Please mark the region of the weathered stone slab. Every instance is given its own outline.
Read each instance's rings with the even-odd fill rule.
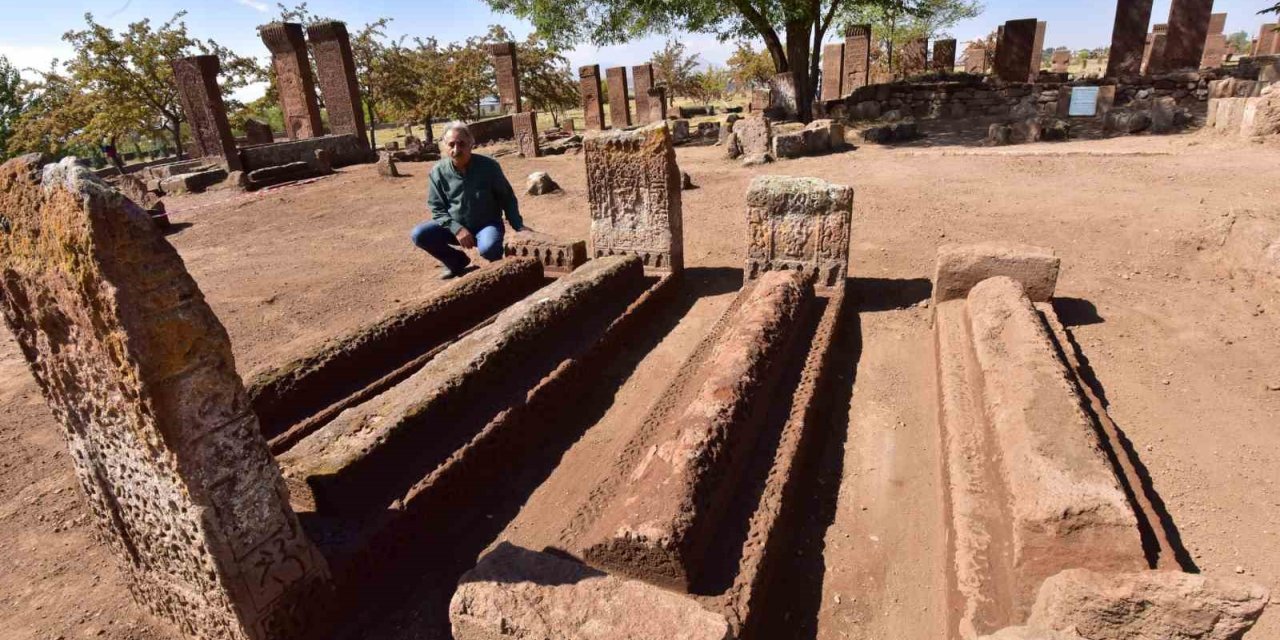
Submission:
[[[1050,63],[1052,72],[1057,73],[1067,73],[1071,59],[1071,55],[1070,51],[1063,49],[1054,50]]]
[[[247,177],[250,188],[255,189],[278,184],[315,177],[324,174],[316,164],[302,161],[296,161],[284,164],[260,168],[247,173]]]
[[[0,238],[0,310],[58,421],[99,536],[117,556],[133,598],[192,638],[275,639],[308,637],[308,616],[322,609],[328,590],[328,570],[286,503],[285,488],[243,392],[226,333],[177,255],[141,209],[69,159],[40,168],[38,155],[16,158],[0,166],[0,207],[6,220]]]
[[[453,636],[458,640],[492,640],[499,637],[517,640],[610,640],[624,638],[635,640],[728,640],[732,635],[725,617],[703,609],[696,600],[636,581],[606,575],[574,561],[517,547],[505,542],[482,558],[477,566],[463,576],[449,606]]]
[[[541,157],[537,127],[537,113],[532,111],[518,113],[512,116],[513,131],[520,157],[533,158]]]
[[[806,132],[802,130],[779,134],[773,137],[773,144],[772,153],[773,157],[779,159],[798,158],[807,155],[807,145],[805,137]]]
[[[1146,48],[1144,54],[1141,73],[1145,76],[1164,73],[1168,68],[1165,61],[1165,51],[1168,40],[1167,33],[1159,32],[1149,34]]]
[[[769,80],[770,101],[769,110],[775,112],[777,117],[784,119],[794,119],[798,113],[795,79],[789,71],[772,75]]]
[[[825,45],[823,49],[822,60],[821,101],[839,100],[844,94],[842,88],[844,77],[844,71],[845,43],[834,43]]]
[[[317,68],[318,82],[323,95],[331,133],[336,135],[353,134],[366,146],[368,139],[363,109],[349,36],[345,23],[336,20],[311,24],[307,30]]]
[[[998,276],[1009,277],[1021,283],[1031,301],[1040,302],[1051,300],[1055,288],[1061,262],[1052,249],[1007,243],[980,243],[969,245],[946,245],[939,248],[933,285],[934,304],[953,299],[966,297],[971,289],[981,281]]]
[[[1037,21],[1035,37],[1032,48],[1032,58],[1029,70],[1029,81],[1036,82],[1043,62],[1043,54],[1044,42],[1047,26],[1046,21]]]
[[[1008,491],[1011,528],[1010,548],[1014,578],[1011,589],[1013,611],[1028,612],[1042,581],[1064,569],[1082,567],[1100,570],[1142,570],[1147,565],[1134,513],[1102,449],[1094,425],[1083,410],[1080,396],[1045,327],[1019,281],[999,275],[974,285],[967,298],[974,355],[981,375],[986,416],[998,448],[1002,478]]]
[[[651,62],[631,67],[632,73],[635,108],[634,124],[641,125],[648,124],[654,121],[651,104],[650,90],[654,88],[653,71]],[[657,120],[665,119],[665,112],[662,117]]]
[[[274,142],[274,135],[270,127],[267,123],[251,118],[245,121],[245,131],[247,144],[251,145],[264,144],[269,144]]]
[[[748,217],[748,242],[745,274],[747,279],[754,279],[769,271],[780,270],[800,271],[809,276],[820,286],[835,286],[844,282],[847,271],[854,191],[851,187],[832,184],[816,178],[799,178],[776,176],[758,176],[752,182],[747,193]]]
[[[1203,56],[1214,0],[1172,0],[1169,18],[1168,40],[1165,45],[1162,68],[1166,70],[1189,69],[1198,69]]]
[[[264,370],[249,381],[248,392],[254,413],[258,416],[265,436],[274,439],[296,424],[376,382],[380,378],[428,352],[539,288],[543,283],[543,270],[534,260],[510,259],[487,265],[464,278],[456,279],[416,304],[396,310],[373,323],[346,334],[329,339],[311,351],[287,363]]]
[[[703,366],[704,382],[661,440],[630,474],[630,483],[606,510],[587,537],[582,557],[593,566],[660,586],[686,591],[700,570],[707,549],[737,483],[761,425],[761,412],[752,410],[766,400],[780,366],[781,356],[812,292],[807,280],[798,272],[765,273],[748,291],[713,352]]]
[[[914,38],[904,43],[900,52],[901,59],[899,63],[900,75],[908,78],[925,72],[926,68],[928,48],[928,38]]]
[[[683,247],[680,173],[675,158],[672,133],[665,123],[655,123],[636,130],[590,134],[584,141],[589,206],[591,218],[591,252],[597,258],[608,255],[639,255],[647,268],[680,272],[683,268]]]
[[[1072,630],[1090,640],[1125,640],[1135,638],[1168,638],[1210,640],[1229,640],[1244,637],[1260,616],[1269,600],[1268,590],[1260,585],[1237,579],[1169,571],[1144,571],[1129,573],[1108,573],[1072,568],[1048,578],[1041,587],[1027,623],[1028,627],[1067,631]]]
[[[856,89],[870,84],[870,51],[871,25],[867,24],[849,26],[845,34],[845,53],[843,91],[846,95]]]
[[[1002,80],[1009,82],[1027,82],[1033,58],[1033,50],[1038,24],[1037,20],[1033,19],[1008,20],[1004,25],[1001,40],[996,52],[995,73]]]
[[[468,123],[468,127],[472,134],[477,146],[490,143],[499,140],[511,140],[515,138],[514,121],[514,115],[508,114],[491,118],[482,119],[477,121]]]
[[[630,127],[632,123],[629,101],[628,85],[625,67],[614,67],[606,69],[606,80],[608,88],[610,116],[611,127],[616,128]]]
[[[532,346],[583,313],[593,296],[615,294],[617,289],[640,284],[644,274],[638,257],[618,256],[594,260],[500,312],[493,321],[451,344],[406,380],[368,401],[344,411],[279,457],[290,491],[290,499],[297,507],[325,514],[369,513],[387,507],[449,455],[430,443],[473,403],[488,401],[494,387],[501,386],[512,368],[521,367]]]
[[[190,128],[195,149],[194,155],[221,164],[229,171],[241,170],[240,161],[217,80],[220,69],[220,63],[216,55],[201,55],[172,60],[171,65],[180,100]]]
[[[956,64],[956,49],[957,43],[955,39],[942,39],[934,42],[933,49],[933,55],[931,63],[932,69],[936,71],[950,73],[954,68]]]
[[[159,184],[161,192],[167,195],[172,195],[188,193],[199,193],[214,185],[228,178],[228,172],[220,168],[215,168],[175,175],[161,180]]]
[[[601,98],[600,77],[599,65],[587,65],[579,68],[579,89],[584,112],[585,128],[589,131],[599,131],[604,129],[604,121],[603,102]]]
[[[519,82],[519,70],[516,46],[512,41],[489,45],[487,49],[495,71],[501,108],[508,113],[522,113],[521,93]]]
[[[648,94],[649,114],[648,123],[662,122],[666,120],[667,116],[667,100],[665,87],[661,86],[656,86],[649,89]]]
[[[529,257],[538,260],[546,272],[566,273],[574,270],[587,261],[587,247],[585,241],[564,239],[544,234],[523,233],[513,235],[504,242],[504,254],[509,257]]]
[[[243,170],[248,171],[295,162],[314,162],[318,151],[324,151],[327,155],[331,166],[338,167],[376,161],[376,153],[369,149],[366,142],[353,134],[332,135],[246,147],[240,150],[239,156]]]
[[[1252,56],[1262,56],[1280,53],[1280,33],[1277,32],[1277,23],[1266,23],[1261,26],[1258,37],[1255,40]]]
[[[272,55],[272,66],[276,75],[276,87],[279,95],[286,135],[291,139],[308,138],[324,134],[312,71],[302,24],[275,22],[259,27],[259,35]]]
[[[736,122],[733,130],[743,156],[750,158],[764,158],[772,152],[772,132],[770,123],[764,116],[751,116]]]

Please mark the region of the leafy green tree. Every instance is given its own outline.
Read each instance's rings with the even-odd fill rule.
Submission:
[[[666,96],[669,102],[673,103],[675,97],[695,97],[700,88],[697,73],[699,62],[697,54],[688,54],[684,44],[672,38],[668,38],[662,49],[653,53],[650,62],[653,67],[655,83],[666,86]]]
[[[1227,44],[1232,47],[1238,53],[1246,54],[1250,51],[1251,43],[1250,35],[1245,31],[1238,31],[1227,36]]]
[[[0,160],[10,158],[8,142],[19,116],[23,110],[24,102],[22,79],[17,69],[13,67],[5,56],[0,55]]]
[[[262,76],[256,60],[239,56],[212,40],[202,41],[191,37],[183,20],[186,12],[179,12],[155,28],[148,18],[132,23],[119,33],[94,21],[92,14],[85,13],[85,29],[69,31],[62,37],[75,48],[76,55],[64,65],[73,91],[82,95],[67,100],[63,106],[77,111],[86,107],[89,117],[74,134],[82,142],[108,137],[113,139],[129,133],[166,130],[178,152],[182,151],[181,124],[187,120],[182,111],[170,64],[172,60],[200,53],[218,55],[221,62],[220,87],[225,96]]]
[[[708,65],[705,69],[695,74],[695,88],[692,96],[704,104],[709,104],[714,101],[724,100],[733,74],[728,69],[714,65]]]
[[[749,43],[739,42],[736,47],[734,52],[727,61],[732,82],[738,91],[765,86],[774,72],[772,62],[766,50],[755,50]]]

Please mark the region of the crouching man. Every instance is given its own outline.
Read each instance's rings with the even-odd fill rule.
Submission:
[[[513,230],[520,233],[524,228],[515,193],[497,161],[489,157],[472,153],[474,138],[465,123],[455,121],[446,125],[442,138],[442,147],[445,155],[432,169],[429,179],[427,200],[432,219],[415,227],[411,235],[414,244],[427,252],[443,264],[442,279],[454,278],[474,269],[467,254],[455,247],[474,248],[488,261],[497,261],[503,257],[504,213]]]

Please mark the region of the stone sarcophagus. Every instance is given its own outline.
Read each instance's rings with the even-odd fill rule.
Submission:
[[[748,245],[745,272],[746,279],[753,279],[770,270],[798,270],[814,276],[816,286],[831,287],[843,283],[847,271],[854,190],[850,187],[832,184],[816,178],[802,178],[778,176],[759,176],[752,181],[747,193],[748,215]]]

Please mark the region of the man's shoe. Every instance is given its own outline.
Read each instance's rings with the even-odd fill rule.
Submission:
[[[464,275],[473,271],[478,270],[478,267],[474,265],[467,265],[457,272],[455,272],[446,267],[447,268],[442,269],[439,279],[442,280],[448,280],[463,276]]]

